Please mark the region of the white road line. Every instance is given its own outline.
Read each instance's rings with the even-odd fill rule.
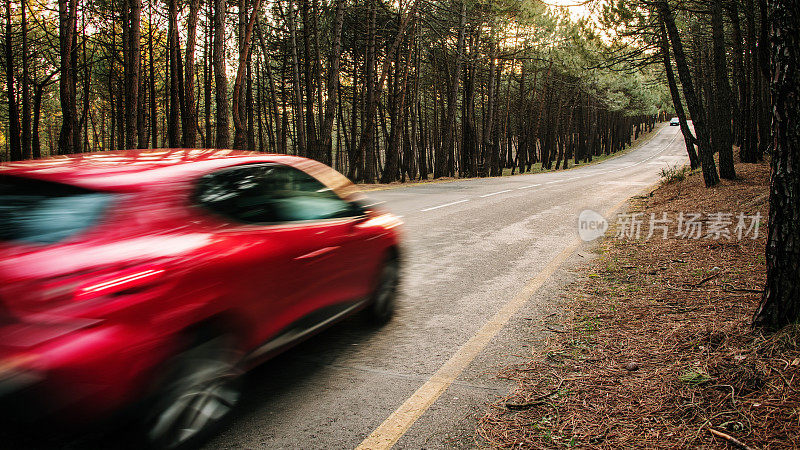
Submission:
[[[504,190],[492,193],[481,195],[479,196],[482,198],[500,194],[510,192],[512,191],[509,189],[506,190]]]
[[[535,184],[526,186],[518,187],[517,189],[519,190],[531,188],[540,186],[542,184]]]
[[[463,199],[463,200],[456,201],[449,203],[432,207],[421,209],[420,212],[424,212],[433,210],[449,206],[469,201],[467,199]]]
[[[544,183],[547,184],[552,184],[562,182],[565,180],[561,179],[560,180],[556,180]]]

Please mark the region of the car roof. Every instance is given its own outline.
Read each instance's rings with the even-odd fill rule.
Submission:
[[[309,159],[295,156],[219,149],[159,149],[155,150],[136,150],[97,152],[60,156],[43,159],[0,164],[0,175],[18,176],[73,185],[95,190],[116,191],[134,191],[143,190],[164,183],[187,181],[218,169],[245,164],[274,162],[291,166],[306,171],[335,189],[341,190],[353,187],[347,178],[325,165]]]

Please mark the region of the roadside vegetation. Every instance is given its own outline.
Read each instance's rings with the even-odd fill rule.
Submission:
[[[752,218],[750,226],[763,230],[756,236],[718,236],[705,231],[687,239],[686,230],[668,230],[647,238],[620,229],[634,222],[619,222],[597,249],[603,255],[589,266],[564,303],[568,318],[546,317],[541,327],[553,335],[549,345],[533,354],[530,360],[500,374],[519,383],[517,391],[493,404],[479,422],[478,434],[494,447],[597,447],[601,448],[670,447],[798,448],[800,430],[800,250],[800,127],[795,119],[800,112],[799,11],[780,1],[674,1],[605,2],[603,21],[614,32],[617,58],[644,66],[661,61],[690,158],[690,168],[673,167],[662,170],[662,186],[631,204],[631,212],[651,219],[699,212],[699,225],[706,230],[742,213]]]
[[[20,160],[50,155],[133,148],[176,148],[211,147],[295,154],[323,161],[358,182],[389,182],[448,177],[500,176],[507,173],[557,169],[620,151],[670,113],[669,94],[656,69],[623,63],[607,64],[608,43],[588,20],[573,20],[565,10],[530,1],[382,1],[246,0],[224,1],[135,0],[114,2],[87,0],[9,0],[2,5],[2,87],[0,148],[2,160]]]
[[[753,448],[797,448],[800,444],[800,326],[791,325],[774,334],[750,326],[761,297],[765,278],[765,230],[763,222],[757,239],[730,240],[661,238],[615,239],[620,230],[612,225],[608,236],[596,249],[602,255],[581,270],[579,282],[564,295],[565,322],[549,316],[540,326],[551,336],[548,343],[522,364],[509,368],[501,376],[517,381],[517,391],[493,404],[480,422],[479,433],[491,446],[520,448],[563,447],[627,448],[638,447],[684,448],[735,445],[732,438]],[[667,182],[651,194],[633,199],[629,212],[674,216],[682,211],[708,211],[768,215],[769,167],[765,164],[738,164],[741,180],[726,181],[711,191],[705,189],[701,173],[687,173],[684,179]]]
[[[572,165],[566,164],[558,169],[553,168],[547,169],[541,162],[532,164],[529,170],[524,172],[517,171],[516,166],[509,168],[504,168],[501,175],[496,176],[509,176],[527,174],[532,174],[568,170],[599,163],[615,157],[623,155],[633,150],[646,143],[659,132],[664,124],[657,124],[653,128],[646,132],[641,134],[622,150],[612,153],[595,156],[590,161],[584,160],[574,161]],[[430,183],[448,182],[466,178],[452,177],[441,177],[439,178],[433,178],[416,180],[398,181],[387,183],[358,183],[358,188],[364,191],[379,190]],[[689,171],[689,168],[679,170]]]

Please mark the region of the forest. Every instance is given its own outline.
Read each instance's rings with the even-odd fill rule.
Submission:
[[[571,17],[567,10],[532,1],[385,1],[253,0],[220,1],[64,0],[7,0],[4,13],[0,118],[4,124],[0,145],[3,160],[19,160],[58,154],[137,148],[213,147],[295,154],[323,161],[357,181],[369,182],[480,176],[558,168],[620,150],[666,115],[671,103],[661,67],[628,59],[615,60],[618,36],[599,33],[597,21]]]

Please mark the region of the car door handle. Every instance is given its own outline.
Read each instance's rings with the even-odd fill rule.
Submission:
[[[333,251],[337,250],[340,246],[330,246],[328,247],[324,247],[316,250],[297,257],[294,259],[299,260],[308,260],[320,257]]]

